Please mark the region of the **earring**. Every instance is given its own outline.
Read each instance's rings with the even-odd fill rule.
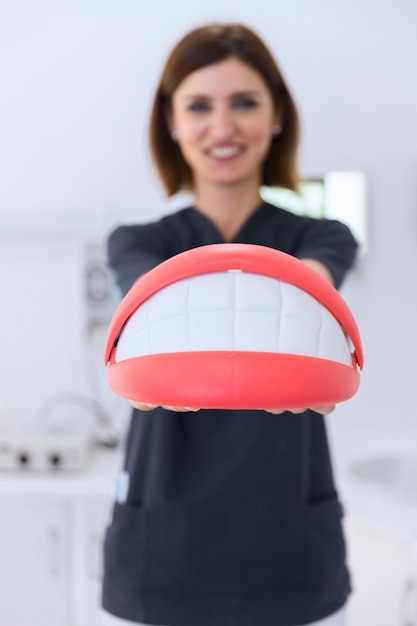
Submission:
[[[281,133],[282,129],[281,125],[277,123],[272,126],[272,134],[275,136],[279,135]]]
[[[178,141],[179,137],[179,132],[175,129],[171,131],[171,138],[174,142]]]

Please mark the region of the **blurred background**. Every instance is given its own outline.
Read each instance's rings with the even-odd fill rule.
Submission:
[[[301,173],[305,179],[323,179],[330,172],[359,172],[366,181],[366,250],[341,290],[358,322],[364,344],[365,366],[359,393],[327,419],[342,501],[346,506],[352,565],[357,573],[349,626],[417,624],[417,425],[414,395],[417,383],[417,293],[415,276],[417,263],[417,4],[412,0],[356,0],[230,1],[213,0],[209,3],[163,0],[0,0],[0,317],[2,356],[0,363],[0,493],[1,500],[0,548],[7,557],[0,566],[0,588],[13,590],[25,569],[37,582],[24,603],[0,599],[0,626],[80,626],[99,623],[100,537],[112,480],[120,464],[120,442],[127,417],[126,405],[107,390],[102,353],[106,327],[119,298],[105,268],[104,243],[109,232],[118,222],[151,220],[185,203],[182,196],[166,200],[150,164],[147,146],[147,125],[152,95],[167,53],[186,31],[207,21],[242,21],[257,31],[273,51],[295,96],[302,119]],[[26,453],[47,447],[49,461],[60,473],[39,463],[32,472]],[[58,442],[56,455],[40,436],[54,431]]]

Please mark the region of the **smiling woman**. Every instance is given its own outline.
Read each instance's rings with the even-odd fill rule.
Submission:
[[[213,393],[218,366],[209,362],[215,352],[249,353],[243,389],[250,395],[266,381],[272,394],[266,406],[252,400],[250,406],[212,403],[192,413],[186,406],[165,406],[164,401],[182,404],[179,396],[162,397],[162,406],[153,406],[151,395],[142,401],[126,388],[124,394],[135,408],[132,416],[123,475],[123,491],[119,493],[105,541],[103,607],[112,614],[137,623],[176,626],[282,626],[343,623],[343,608],[350,590],[339,501],[333,478],[323,416],[334,406],[316,406],[307,410],[278,403],[278,392],[288,385],[278,361],[323,360],[327,368],[352,370],[351,344],[337,320],[295,285],[282,284],[274,254],[281,254],[304,269],[310,285],[325,278],[338,289],[354,261],[357,245],[348,228],[337,221],[296,215],[261,200],[260,188],[266,185],[297,189],[298,116],[292,97],[271,54],[257,35],[241,24],[203,26],[186,34],[169,56],[156,91],[150,122],[150,145],[154,162],[169,196],[185,188],[193,193],[193,205],[151,223],[117,227],[108,240],[109,262],[128,304],[130,319],[118,317],[110,332],[106,352],[111,372],[122,372],[120,383],[136,382],[135,367],[144,361],[159,362],[153,371],[148,368],[139,377],[157,386],[163,376],[176,392],[180,380],[190,394],[197,394],[198,376],[207,367],[205,383]],[[269,255],[264,276],[255,281],[249,267],[223,266],[201,280],[195,261],[210,245],[220,252],[223,246],[255,244]],[[183,254],[194,261],[186,280],[147,295],[136,314],[132,308],[137,294],[167,267],[176,264]],[[295,367],[292,378],[301,393],[315,387],[308,375]],[[321,375],[319,385],[336,401],[330,376]],[[144,330],[145,349],[137,338],[137,322]],[[309,341],[308,353],[300,352],[301,335]],[[242,319],[254,319],[253,332],[245,330]],[[220,334],[224,320],[231,333]],[[252,359],[259,347],[265,358]],[[194,320],[203,321],[195,335]],[[184,360],[192,366],[182,375]],[[162,365],[159,356],[171,349]]]
[[[193,171],[184,158],[179,145],[173,144],[170,134],[174,129],[171,123],[166,123],[172,112],[174,98],[178,95],[179,88],[196,81],[203,71],[211,81],[198,84],[200,91],[188,95],[198,97],[197,102],[189,101],[189,107],[210,111],[210,99],[218,93],[231,96],[235,109],[257,109],[256,95],[262,96],[269,108],[272,99],[273,109],[272,115],[277,117],[277,124],[270,120],[269,139],[280,138],[271,144],[262,164],[262,174],[263,184],[287,187],[295,190],[298,184],[297,155],[299,128],[298,114],[292,97],[272,55],[255,33],[241,25],[219,26],[213,25],[192,31],[182,39],[181,44],[175,47],[167,61],[155,95],[150,124],[150,137],[151,151],[162,181],[169,195],[174,194],[183,188],[193,189]],[[235,77],[232,72],[217,74],[217,68],[230,66],[239,68],[239,75]],[[223,79],[223,93],[217,82]],[[244,80],[245,76],[250,78],[249,84]],[[256,94],[249,93],[254,87]]]
[[[273,100],[265,81],[256,71],[237,59],[232,58],[192,73],[185,79],[174,93],[170,118],[170,125],[175,132],[182,154],[193,173],[193,185],[197,206],[203,207],[208,186],[221,182],[233,185],[245,183],[249,189],[255,190],[261,185],[262,165],[270,146],[273,126],[281,122],[281,113],[275,110]]]

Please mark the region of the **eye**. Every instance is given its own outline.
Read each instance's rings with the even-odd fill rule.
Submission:
[[[210,110],[209,104],[206,102],[201,100],[197,100],[189,104],[187,108],[190,112],[195,113],[202,113],[206,112]]]
[[[256,99],[249,97],[238,97],[233,103],[233,108],[238,109],[253,109],[257,107],[258,107],[258,102]]]

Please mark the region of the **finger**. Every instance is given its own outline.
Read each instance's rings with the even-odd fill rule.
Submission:
[[[199,408],[184,407],[176,406],[169,406],[163,405],[163,407],[164,409],[178,412],[196,412],[200,410]]]
[[[311,407],[310,409],[306,408],[296,408],[290,409],[288,410],[295,414],[299,414],[304,412],[308,410],[311,410],[315,412],[323,415],[327,415],[333,411],[335,410],[335,405],[325,405],[327,406],[317,407]]]
[[[304,408],[288,408],[286,409],[266,409],[267,412],[277,415],[280,414],[287,412],[291,412],[296,414],[304,412],[308,409]]]
[[[314,411],[323,415],[327,415],[334,411],[336,407],[336,405],[329,405],[321,407],[316,407],[312,409]]]
[[[132,401],[130,400],[129,402],[133,408],[144,411],[150,411],[157,407],[158,405],[136,401]]]

